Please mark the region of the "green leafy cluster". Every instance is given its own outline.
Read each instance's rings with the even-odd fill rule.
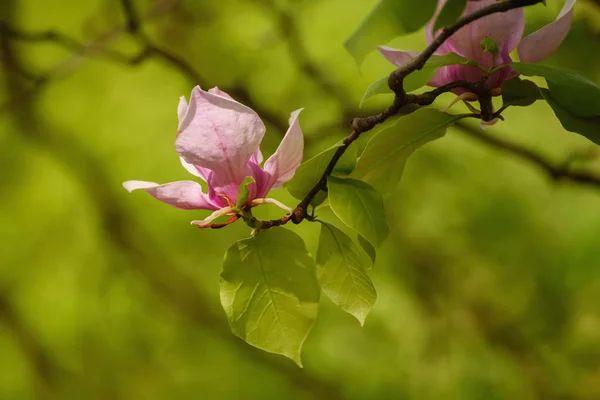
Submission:
[[[301,366],[301,349],[317,317],[321,293],[363,325],[377,298],[376,290],[368,274],[376,259],[376,250],[386,238],[389,232],[384,204],[399,183],[409,156],[422,146],[445,135],[447,128],[461,119],[474,114],[454,115],[428,108],[411,107],[401,111],[398,119],[372,136],[362,152],[353,144],[344,153],[327,179],[327,190],[320,191],[310,203],[313,212],[317,209],[316,222],[321,223],[316,257],[310,255],[300,236],[285,228],[272,228],[236,243],[227,250],[221,276],[221,300],[233,332],[248,343],[261,349],[286,356]],[[582,135],[600,145],[600,88],[591,81],[575,72],[541,65],[514,62],[483,71],[490,74],[502,68],[511,68],[522,76],[539,76],[546,80],[549,88],[542,88],[531,81],[515,77],[504,82],[502,89],[503,106],[499,112],[511,106],[526,107],[539,100],[546,100],[565,129]],[[421,10],[426,13],[417,15],[408,12],[406,1],[382,0],[345,44],[359,64],[374,46],[399,35],[419,29],[432,15],[436,2],[427,0]],[[345,143],[339,142],[300,165],[293,178],[284,185],[291,195],[301,200],[324,179],[324,174],[336,151]],[[431,56],[422,68],[407,76],[404,81],[404,89],[408,92],[421,88],[429,82],[439,68],[458,64],[479,66],[474,62],[453,53]],[[464,11],[466,0],[446,2],[435,22],[434,29],[440,29],[454,22]],[[374,95],[389,92],[387,76],[371,84],[363,96],[361,104]],[[335,224],[319,220],[318,208],[329,207],[337,218]],[[480,45],[484,51],[496,54],[499,49],[491,38],[485,38]],[[247,200],[249,181],[245,181],[240,188],[238,208]]]
[[[254,236],[237,242],[227,250],[221,276],[221,301],[234,333],[250,344],[267,351],[288,356],[301,366],[300,350],[316,319],[320,292],[363,324],[377,298],[375,288],[367,272],[375,262],[376,250],[387,237],[389,231],[385,212],[384,201],[398,185],[407,159],[418,147],[443,136],[447,128],[462,117],[424,108],[401,117],[392,125],[374,135],[367,144],[361,155],[357,154],[357,146],[351,146],[340,160],[327,182],[327,192],[321,192],[311,203],[313,207],[329,207],[337,218],[337,225],[316,219],[321,225],[317,253],[313,260],[300,236],[285,227],[273,228],[260,232]],[[310,189],[317,184],[335,151],[342,143],[338,143],[303,163],[297,170],[294,178],[286,183],[286,187],[293,196],[302,199]],[[355,240],[346,232],[354,232]]]

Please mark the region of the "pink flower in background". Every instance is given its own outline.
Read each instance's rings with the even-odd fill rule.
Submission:
[[[484,69],[488,70],[492,67],[513,62],[509,54],[516,48],[521,62],[535,63],[544,59],[557,49],[566,36],[570,28],[574,4],[577,0],[566,0],[560,13],[555,21],[526,37],[522,38],[524,27],[524,18],[523,9],[519,8],[502,13],[493,14],[480,19],[462,28],[445,41],[435,54],[442,55],[453,52],[461,56],[479,63]],[[435,76],[427,85],[437,87],[460,80],[475,82],[481,79],[484,75],[484,71],[474,66],[466,65],[453,65],[439,68]],[[419,53],[394,49],[387,47],[380,47],[379,50],[382,55],[396,66],[401,66]],[[518,75],[511,68],[504,68],[492,73],[485,85],[490,89],[499,89],[505,80]],[[434,39],[433,26],[438,14],[446,0],[439,0],[436,14],[426,27],[426,37],[428,44]],[[469,1],[464,14],[471,13],[483,7],[494,4],[497,0],[483,0],[475,2]],[[493,39],[499,51],[495,57],[489,52],[485,52],[480,45],[486,37]],[[452,90],[457,94],[463,94],[467,89],[459,88]],[[494,90],[495,94],[499,94],[499,90]]]
[[[303,157],[303,135],[299,125],[298,116],[301,110],[292,113],[289,122],[290,126],[276,152],[261,166],[263,158],[259,147],[265,132],[265,126],[257,114],[250,108],[236,101],[230,96],[216,87],[205,91],[196,86],[191,93],[189,105],[182,96],[178,108],[179,124],[177,138],[175,144],[183,166],[187,171],[206,182],[209,193],[204,193],[200,184],[190,180],[178,181],[164,184],[142,181],[127,181],[122,184],[130,192],[137,189],[143,189],[159,200],[177,208],[188,210],[196,209],[213,210],[213,214],[204,220],[191,222],[201,227],[210,226],[210,222],[221,215],[234,215],[233,209],[236,203],[240,184],[250,175],[255,181],[248,185],[249,193],[248,202],[250,206],[265,203],[275,204],[289,211],[289,209],[274,199],[264,199],[270,190],[281,187],[284,182],[292,178]]]

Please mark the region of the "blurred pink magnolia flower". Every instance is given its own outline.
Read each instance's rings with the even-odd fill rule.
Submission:
[[[174,207],[187,210],[201,209],[214,211],[207,219],[191,222],[201,227],[213,226],[209,222],[222,215],[233,215],[232,221],[236,219],[234,210],[237,199],[239,187],[246,177],[253,177],[254,181],[248,185],[249,195],[247,204],[251,206],[267,203],[276,205],[288,211],[292,211],[276,200],[264,198],[271,189],[278,188],[286,181],[292,178],[303,157],[303,135],[299,125],[298,117],[301,109],[293,112],[289,120],[289,128],[275,153],[261,166],[263,159],[259,147],[265,132],[265,126],[257,114],[250,108],[236,101],[229,95],[216,87],[205,91],[197,86],[191,92],[189,106],[182,95],[178,108],[179,126],[175,143],[182,165],[187,171],[206,182],[209,193],[204,193],[200,184],[190,180],[178,181],[164,184],[142,181],[127,181],[122,184],[130,192],[137,189],[143,189],[157,199]]]
[[[560,13],[555,21],[522,39],[524,28],[524,16],[522,7],[502,13],[496,13],[480,19],[462,28],[445,41],[435,54],[442,55],[452,52],[479,63],[484,69],[488,70],[493,67],[513,62],[509,54],[516,48],[521,62],[535,63],[541,61],[557,49],[566,36],[570,28],[575,0],[566,0]],[[484,77],[484,71],[474,66],[466,65],[453,65],[439,68],[433,79],[427,85],[437,87],[460,80],[475,82]],[[379,51],[388,60],[397,66],[401,66],[417,55],[418,52],[397,50],[387,47],[380,47]],[[493,94],[500,95],[500,87],[505,80],[518,75],[510,68],[503,68],[491,74],[486,83],[486,87],[492,90]],[[434,38],[433,27],[438,14],[447,0],[438,0],[437,12],[426,27],[426,37],[428,45]],[[469,14],[481,8],[494,4],[496,0],[469,1],[464,14]],[[485,38],[490,38],[496,43],[498,51],[495,57],[489,52],[485,52],[480,45]],[[462,87],[452,91],[459,95],[467,92]],[[473,94],[470,99],[476,98]]]

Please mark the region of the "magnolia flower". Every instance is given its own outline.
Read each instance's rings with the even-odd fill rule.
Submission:
[[[544,59],[557,49],[566,36],[570,28],[575,0],[566,0],[560,13],[555,21],[522,39],[524,28],[524,16],[522,7],[505,12],[489,15],[473,22],[462,28],[445,41],[435,54],[442,55],[452,52],[480,64],[485,70],[512,62],[510,54],[516,48],[521,62],[535,63]],[[481,69],[470,65],[452,65],[439,68],[435,76],[427,85],[437,87],[460,80],[477,83],[486,73]],[[500,88],[504,81],[518,74],[510,68],[502,68],[492,73],[486,81],[486,87],[496,95],[500,94]],[[397,66],[401,66],[417,55],[417,52],[397,50],[387,47],[380,47],[379,51],[384,57]],[[464,14],[469,14],[481,8],[494,4],[496,0],[468,1]],[[446,0],[438,0],[437,12],[426,28],[426,37],[428,44],[434,40],[433,25]],[[495,56],[490,52],[484,51],[480,45],[485,38],[493,39],[498,50]],[[452,91],[460,95],[465,93],[467,89],[457,88]],[[465,98],[472,100],[478,98],[470,92]]]
[[[137,189],[143,189],[157,199],[174,207],[185,210],[200,209],[214,211],[207,219],[191,222],[201,227],[211,226],[210,222],[221,215],[233,215],[232,221],[237,218],[235,210],[239,188],[246,177],[251,177],[255,180],[248,185],[249,196],[246,205],[251,206],[267,203],[274,204],[290,212],[289,208],[275,200],[264,198],[271,189],[281,187],[284,182],[292,178],[303,157],[303,135],[299,125],[298,116],[301,110],[294,111],[289,120],[289,128],[275,153],[261,166],[263,159],[259,147],[265,132],[264,124],[255,112],[216,87],[206,91],[197,86],[192,90],[189,106],[184,97],[180,98],[178,109],[179,124],[177,137],[175,143],[183,167],[193,175],[203,180],[208,185],[208,193],[204,193],[200,184],[191,180],[178,181],[164,184],[142,181],[127,181],[122,184],[130,192]]]

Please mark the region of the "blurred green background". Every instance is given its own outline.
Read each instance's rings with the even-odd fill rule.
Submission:
[[[600,399],[600,192],[597,187],[555,182],[534,165],[475,139],[459,127],[416,153],[408,162],[403,182],[387,204],[391,233],[371,272],[379,298],[364,327],[323,298],[318,320],[303,349],[304,370],[289,360],[254,349],[231,334],[219,303],[218,284],[223,251],[234,241],[248,236],[250,229],[241,223],[216,231],[194,229],[188,222],[206,214],[173,209],[142,193],[127,194],[120,182],[131,179],[165,182],[188,178],[174,150],[178,98],[199,83],[204,89],[217,85],[259,112],[269,127],[261,149],[267,155],[274,151],[283,134],[291,111],[304,106],[301,122],[306,138],[305,160],[346,135],[349,118],[379,111],[392,99],[382,95],[358,109],[359,100],[369,84],[392,70],[390,64],[373,52],[359,71],[341,44],[377,1],[373,0],[134,0],[144,35],[129,31],[120,0],[1,0],[0,20],[26,34],[52,29],[84,43],[85,49],[62,39],[68,50],[42,36],[0,35],[0,139],[0,399],[389,399]],[[600,175],[599,149],[590,142],[563,130],[546,103],[539,102],[528,108],[510,108],[505,120],[485,133],[516,143],[553,161]],[[580,0],[570,36],[548,63],[578,70],[600,83],[600,4]],[[562,3],[554,0],[526,11],[528,33],[555,18]],[[394,47],[417,50],[425,45],[422,31],[393,41]],[[318,227],[306,222],[296,228],[315,254]],[[282,189],[273,195],[290,206],[296,201]],[[265,208],[262,215],[279,217],[278,211]],[[438,103],[447,104],[453,97],[447,93]],[[136,58],[149,42],[151,50]]]

